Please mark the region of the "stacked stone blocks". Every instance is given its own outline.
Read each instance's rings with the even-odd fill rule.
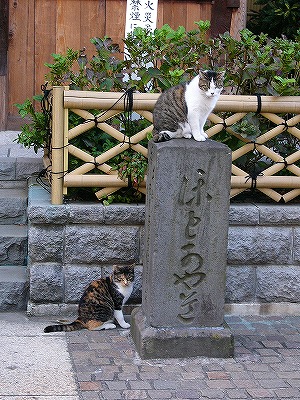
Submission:
[[[115,263],[120,265],[135,263],[137,267],[137,278],[131,303],[141,303],[141,280],[144,239],[144,229],[145,209],[144,205],[116,205],[104,206],[99,203],[82,204],[78,203],[71,203],[58,206],[50,205],[50,194],[36,184],[29,189],[29,206],[28,210],[29,228],[29,255],[30,295],[28,311],[34,314],[57,314],[74,310],[84,287],[92,280],[108,274]],[[226,303],[300,303],[300,207],[295,204],[288,205],[266,204],[231,204],[229,214],[228,258],[226,293]]]
[[[137,278],[134,292],[132,298],[133,303],[140,298],[140,278],[144,213],[144,205],[134,206],[128,205],[118,206],[113,205],[106,207],[99,203],[71,203],[58,206],[50,205],[46,194],[41,187],[31,186],[30,192],[35,192],[37,197],[29,203],[28,215],[29,219],[29,249],[30,293],[29,312],[36,313],[67,311],[73,311],[72,307],[66,306],[77,304],[84,289],[90,281],[108,275],[111,271],[113,265],[122,265],[135,264]]]
[[[230,209],[230,220],[228,254],[227,285],[227,302],[233,303],[250,302],[266,303],[275,302],[290,302],[295,303],[300,302],[300,211],[299,205],[253,204],[233,204]]]
[[[42,169],[42,160],[37,158],[11,157],[14,150],[12,145],[5,146],[1,140],[0,147],[0,311],[13,311],[26,309],[27,305],[28,292],[27,265],[27,177],[38,172]]]

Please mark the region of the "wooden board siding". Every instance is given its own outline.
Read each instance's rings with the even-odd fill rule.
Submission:
[[[15,121],[18,126],[18,118],[16,118],[17,113],[14,104],[22,102],[28,97],[32,97],[34,94],[35,70],[36,72],[34,53],[35,55],[35,37],[34,33],[35,27],[35,0],[15,0],[9,2],[9,34],[8,65],[8,112],[11,117],[11,122],[10,129],[15,129]]]
[[[31,98],[35,94],[40,93],[40,87],[48,70],[44,65],[45,62],[52,62],[51,53],[65,53],[68,47],[76,50],[85,47],[89,58],[95,52],[94,47],[90,42],[90,38],[97,36],[102,38],[105,34],[121,45],[124,35],[126,11],[126,0],[7,0],[9,4],[9,39],[8,58],[8,89],[9,93],[7,104],[9,114],[7,128],[14,129],[20,127],[20,122],[15,103],[22,103],[27,98]],[[159,0],[157,27],[167,23],[173,28],[183,25],[187,30],[195,28],[194,21],[205,20],[211,20],[212,6],[218,1],[192,0]]]
[[[7,105],[7,62],[8,40],[8,0],[2,0],[0,4],[0,25],[1,29],[0,30],[0,130],[4,128],[6,123]]]
[[[258,5],[256,4],[256,0],[247,0],[247,3],[248,13],[251,13],[251,11],[259,11],[262,7],[262,5]]]

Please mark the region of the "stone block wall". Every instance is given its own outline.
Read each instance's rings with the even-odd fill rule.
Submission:
[[[32,185],[29,189],[28,216],[28,263],[30,290],[28,312],[32,314],[56,314],[72,312],[76,306],[83,291],[89,282],[102,276],[106,276],[111,272],[113,265],[126,265],[136,263],[136,275],[134,291],[131,297],[131,303],[139,303],[141,298],[142,252],[145,205],[113,205],[106,207],[99,203],[73,203],[56,206],[50,204],[50,194],[40,186]]]
[[[38,185],[32,185],[29,189],[28,222],[28,266],[30,285],[30,295],[28,312],[32,314],[57,314],[71,312],[75,310],[82,291],[91,280],[107,275],[114,264],[136,264],[137,277],[131,303],[141,303],[141,284],[145,209],[144,205],[111,205],[106,207],[99,203],[71,203],[58,206],[50,205],[50,194]],[[229,216],[230,226],[229,231],[226,303],[300,303],[300,205],[231,204]]]
[[[227,286],[226,302],[230,303],[255,302],[261,303],[282,302],[300,303],[300,295],[300,209],[300,205],[264,204],[241,204],[237,205],[233,204],[230,209],[230,221],[228,251]]]

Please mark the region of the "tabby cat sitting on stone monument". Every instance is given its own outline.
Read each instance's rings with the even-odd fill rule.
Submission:
[[[196,141],[206,141],[207,135],[203,129],[208,116],[214,108],[218,100],[223,87],[224,72],[218,72],[207,70],[200,70],[198,75],[192,79],[189,83],[184,83],[170,88],[161,94],[156,103],[153,113],[153,122],[154,126],[153,133],[153,141],[158,142],[165,141],[174,138],[189,138],[193,137]]]
[[[114,323],[114,318],[122,328],[128,328],[131,326],[124,319],[122,307],[131,295],[133,289],[134,273],[134,266],[114,266],[111,276],[105,278],[101,278],[90,283],[90,284],[84,292],[79,302],[78,311],[78,317],[73,323],[47,326],[44,330],[45,333],[53,332],[81,330],[85,328],[90,330],[113,329],[117,327]]]

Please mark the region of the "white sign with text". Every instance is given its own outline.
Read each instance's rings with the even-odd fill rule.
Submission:
[[[153,32],[156,27],[157,17],[157,12],[158,0],[127,0],[126,18],[125,33],[125,37],[137,27],[141,27]]]

